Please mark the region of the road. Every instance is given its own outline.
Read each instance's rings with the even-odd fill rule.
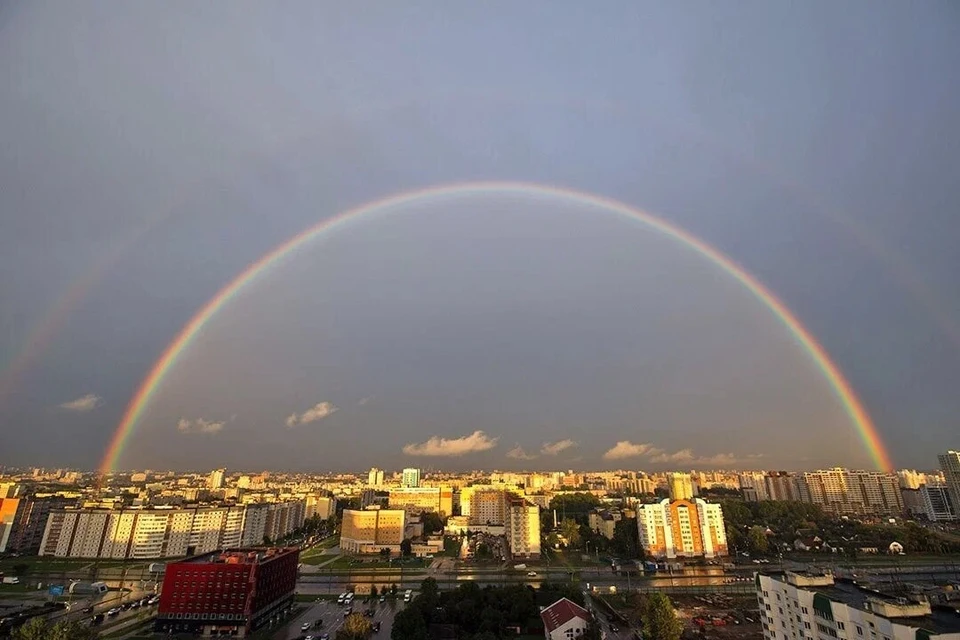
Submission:
[[[619,624],[611,621],[601,606],[594,602],[593,598],[588,592],[584,592],[585,603],[600,625],[603,635],[606,640],[633,640],[634,636],[632,629],[624,627],[622,629]],[[617,631],[612,630],[616,627]]]
[[[324,633],[329,634],[330,638],[335,638],[337,631],[344,622],[344,611],[346,607],[329,600],[320,600],[310,604],[307,610],[293,619],[273,635],[270,640],[293,640],[305,635],[314,635],[317,639]],[[383,603],[375,602],[366,605],[362,598],[354,601],[353,611],[361,613],[368,608],[373,608],[375,612],[374,616],[369,619],[373,622],[381,621],[381,631],[373,637],[386,639],[390,638],[394,615],[405,606],[401,599],[389,600]],[[319,619],[323,621],[322,627],[304,631],[300,630],[303,623],[312,623]]]

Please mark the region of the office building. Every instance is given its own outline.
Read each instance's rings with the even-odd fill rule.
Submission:
[[[765,640],[819,639],[870,640],[960,639],[960,618],[952,611],[934,610],[924,596],[887,595],[878,590],[862,588],[853,582],[835,581],[832,575],[813,575],[788,572],[782,575],[758,575],[756,579],[758,599]]]
[[[421,473],[419,468],[406,468],[402,470],[401,483],[401,487],[412,488],[420,487],[421,483]]]
[[[691,500],[695,495],[694,486],[690,474],[674,472],[668,475],[668,489],[670,500]]]
[[[206,637],[217,636],[245,637],[266,624],[274,617],[292,607],[294,600],[300,551],[296,548],[255,549],[251,548],[214,552],[183,561],[171,563],[166,566],[157,617],[154,624],[155,631],[168,634],[189,633]]]
[[[340,549],[347,553],[379,553],[381,549],[386,548],[397,554],[404,537],[406,514],[405,510],[372,508],[363,510],[344,510],[341,529]]]
[[[374,467],[368,472],[368,476],[367,485],[371,487],[379,487],[383,486],[384,482],[384,470]]]
[[[506,501],[506,512],[505,534],[513,559],[532,559],[539,558],[541,550],[540,545],[541,536],[540,525],[540,510],[538,506],[528,503],[522,498],[510,495]]]
[[[222,489],[224,485],[225,474],[226,470],[224,469],[218,469],[211,472],[208,478],[208,483],[207,485],[209,489],[216,490]]]
[[[637,519],[640,541],[648,557],[672,559],[681,557],[686,558],[701,557],[710,558],[727,555],[727,545],[721,505],[709,503],[701,499],[672,501],[665,499],[657,503],[639,505],[637,509]]]
[[[938,455],[938,462],[944,477],[945,484],[953,505],[956,509],[960,509],[960,452],[951,450],[943,454]]]

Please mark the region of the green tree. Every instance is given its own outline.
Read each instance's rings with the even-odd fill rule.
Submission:
[[[580,636],[582,640],[602,640],[602,635],[600,625],[593,618],[588,624],[582,635]]]
[[[644,607],[643,620],[643,637],[652,640],[679,640],[683,630],[682,622],[676,617],[673,606],[669,598],[664,593],[653,593],[648,596]]]
[[[615,523],[614,534],[611,545],[614,551],[625,558],[642,558],[643,554],[639,539],[639,532],[636,518],[624,518]]]
[[[561,521],[560,526],[560,533],[567,541],[569,547],[576,548],[580,546],[582,542],[580,531],[580,527],[576,520],[567,518]]]
[[[400,545],[401,554],[405,557],[409,557],[412,553],[412,541],[409,539],[404,539]]]
[[[337,640],[365,640],[372,635],[372,624],[365,616],[360,613],[352,613],[344,619],[344,623],[339,629],[336,636]]]
[[[758,554],[763,554],[767,553],[769,546],[765,527],[759,526],[754,526],[750,528],[748,536],[748,542],[751,552]]]
[[[15,576],[20,577],[24,577],[29,569],[29,565],[25,563],[17,563],[12,566],[12,570]]]
[[[419,607],[411,606],[402,610],[395,616],[391,633],[391,640],[427,640],[428,636],[427,625]]]
[[[391,554],[390,549],[385,547],[385,548],[380,549],[379,554],[382,559],[387,559],[389,558]]]
[[[569,516],[576,518],[583,522],[586,522],[587,514],[593,509],[601,505],[599,498],[591,493],[570,493],[556,496],[550,501],[550,510],[557,510],[560,515],[564,517]]]
[[[423,525],[424,534],[430,534],[444,531],[444,522],[440,515],[434,512],[425,512],[421,514],[421,521]]]
[[[12,640],[95,640],[99,637],[95,630],[76,622],[59,622],[53,625],[41,617],[35,617],[13,632]]]
[[[398,589],[397,585],[394,583],[390,585],[390,594],[394,597],[397,593]]]

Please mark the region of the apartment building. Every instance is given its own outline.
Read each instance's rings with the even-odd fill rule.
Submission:
[[[299,500],[277,503],[181,508],[125,509],[69,509],[50,511],[38,554],[59,557],[138,559],[190,556],[223,548],[238,547],[249,541],[259,545],[267,538],[276,540],[303,526],[304,503]]]
[[[344,510],[341,530],[340,547],[342,551],[349,553],[378,553],[382,548],[387,548],[396,553],[400,551],[400,545],[404,538],[406,519],[406,512],[401,509],[387,509],[371,508],[363,510]]]
[[[960,510],[960,452],[951,450],[943,454],[938,455],[938,461],[943,474],[946,487],[955,508]]]
[[[900,481],[897,475],[870,471],[859,471],[840,468],[803,473],[803,478],[808,489],[811,503],[822,506],[827,511],[840,514],[878,514],[897,515],[903,512],[903,501],[900,491]]]
[[[509,496],[506,501],[505,514],[506,514],[505,533],[512,557],[516,559],[528,559],[539,558],[541,551],[540,510],[538,506],[529,503],[522,498],[515,496]]]
[[[931,604],[922,597],[908,597],[885,594],[879,591],[861,588],[852,582],[836,581],[832,575],[815,575],[787,572],[781,575],[758,575],[756,579],[757,593],[764,629],[764,637],[768,640],[906,640],[926,639],[960,640],[960,619],[953,611],[943,612],[931,608]]]
[[[471,524],[482,525],[505,525],[505,513],[507,492],[502,488],[495,487],[491,485],[475,485],[461,489],[461,514],[469,518]]]
[[[696,494],[692,478],[689,474],[685,473],[673,472],[668,475],[668,489],[670,500],[691,500]]]
[[[406,468],[402,470],[401,479],[401,487],[413,488],[420,487],[421,483],[421,471],[417,468]]]
[[[406,511],[408,516],[417,515],[425,511],[438,513],[443,517],[452,515],[453,503],[453,490],[449,487],[406,487],[402,488],[394,488],[389,490],[388,506],[392,509],[402,509]]]
[[[712,504],[698,498],[693,500],[681,500],[673,501],[666,499],[656,503],[639,505],[637,509],[637,519],[640,541],[648,557],[671,559],[681,557],[687,558],[700,557],[711,558],[728,554],[722,509],[719,504]]]

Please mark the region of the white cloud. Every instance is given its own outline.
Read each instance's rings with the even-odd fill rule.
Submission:
[[[461,456],[466,454],[485,451],[494,448],[499,440],[488,436],[480,429],[469,435],[453,439],[449,439],[435,436],[422,443],[413,443],[405,445],[402,450],[406,455],[423,456]]]
[[[285,425],[289,428],[321,420],[328,417],[340,409],[330,402],[325,401],[315,405],[301,414],[294,413],[287,417]]]
[[[609,460],[621,459],[640,456],[649,454],[653,452],[659,453],[661,451],[650,444],[644,443],[636,444],[626,440],[617,442],[615,446],[611,448],[603,454],[603,458]]]
[[[94,394],[90,393],[73,400],[65,402],[59,405],[60,408],[65,410],[79,413],[91,411],[102,404],[102,398]]]
[[[546,455],[555,456],[566,450],[577,446],[578,443],[570,439],[566,439],[551,443],[544,443],[541,449],[541,454]]]
[[[180,418],[177,424],[178,431],[182,433],[191,433],[214,434],[219,432],[225,427],[226,421],[210,421],[200,418],[193,420],[184,418]]]
[[[537,458],[537,456],[532,454],[527,454],[521,446],[517,445],[506,453],[506,457],[518,460],[531,460]]]
[[[685,462],[691,462],[696,458],[691,449],[683,449],[673,453],[659,452],[651,452],[650,461],[654,463]]]
[[[361,398],[357,403],[358,406],[364,406],[373,400],[375,398],[372,396],[368,396]]]

